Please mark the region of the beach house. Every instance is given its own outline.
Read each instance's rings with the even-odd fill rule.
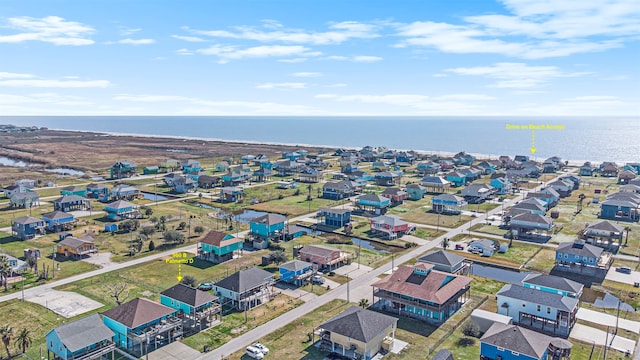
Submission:
[[[298,254],[301,261],[312,263],[320,269],[327,269],[332,270],[346,264],[352,257],[350,253],[344,252],[339,249],[318,245],[307,245],[298,250]]]
[[[174,309],[143,298],[137,298],[103,312],[103,323],[115,334],[113,339],[117,346],[135,357],[142,357],[147,354],[182,337],[183,333],[183,321],[177,317],[178,311]]]
[[[585,228],[579,233],[579,237],[589,244],[605,248],[608,248],[612,246],[621,246],[623,237],[624,230],[623,227],[605,220],[601,220],[590,224],[585,224]]]
[[[119,179],[129,177],[137,173],[137,166],[132,162],[127,160],[123,160],[118,162],[111,166],[110,171],[110,179]]]
[[[54,210],[59,211],[67,212],[81,210],[86,210],[90,209],[90,200],[81,196],[75,195],[66,195],[61,197],[54,200],[53,203]]]
[[[221,176],[224,186],[235,186],[247,181],[250,180],[252,173],[251,169],[248,165],[242,164],[240,165],[232,166],[228,169],[227,173]]]
[[[139,198],[141,194],[140,190],[132,186],[125,184],[119,184],[114,187],[111,191],[111,200],[126,200],[130,201]]]
[[[577,173],[581,176],[593,176],[594,172],[598,171],[598,167],[594,166],[589,162],[587,160],[579,169],[579,173]]]
[[[60,211],[53,211],[42,215],[43,222],[45,223],[45,230],[52,232],[57,232],[70,230],[72,228],[76,221],[75,217],[71,214]]]
[[[448,191],[450,187],[450,182],[442,177],[438,176],[424,176],[421,181],[421,185],[425,187],[428,193],[444,193]]]
[[[393,345],[398,319],[387,315],[354,306],[352,306],[320,325],[316,330],[320,335],[320,347],[348,358],[370,360],[377,356],[381,352],[386,353]]]
[[[185,174],[190,174],[199,173],[202,169],[202,167],[199,161],[190,159],[185,162],[181,162],[182,172]]]
[[[447,214],[460,214],[464,210],[466,210],[467,202],[462,198],[458,196],[450,194],[442,194],[435,196],[432,200],[432,211],[436,213]]]
[[[499,177],[491,179],[489,184],[492,188],[496,189],[496,193],[500,195],[504,195],[510,193],[512,189],[512,184],[510,180],[505,176],[506,177]]]
[[[310,263],[305,261],[296,260],[292,260],[279,266],[280,280],[284,282],[291,283],[300,286],[312,276],[315,272],[314,266]]]
[[[453,187],[458,187],[466,185],[467,181],[468,180],[466,175],[459,171],[456,171],[448,173],[445,176],[446,180],[453,184]]]
[[[253,308],[269,301],[273,295],[270,288],[274,283],[273,274],[256,267],[241,270],[221,280],[214,283],[213,293],[220,298],[219,302],[227,304],[241,311]]]
[[[110,193],[108,185],[95,183],[91,183],[87,185],[87,197],[98,199],[99,201],[104,202],[108,201],[110,197]]]
[[[253,219],[249,221],[250,230],[248,236],[254,243],[254,248],[263,248],[267,246],[269,242],[286,240],[285,235],[285,225],[286,217],[279,214],[269,213]],[[261,244],[258,246],[255,244]]]
[[[530,273],[522,281],[522,285],[525,287],[569,297],[579,299],[581,298],[584,289],[584,285],[575,281],[563,277],[551,275]]]
[[[454,314],[469,298],[469,293],[471,278],[435,270],[433,264],[419,263],[415,265],[400,265],[394,273],[372,284],[373,290],[374,307],[381,310],[395,314],[414,318],[435,324],[441,324]]]
[[[174,179],[172,187],[173,191],[180,194],[184,194],[190,192],[195,192],[197,189],[198,182],[188,177],[181,176]]]
[[[506,284],[496,294],[499,314],[509,316],[513,319],[513,323],[525,327],[538,331],[549,333],[560,336],[567,336],[571,330],[577,319],[576,315],[579,303],[579,299],[572,297],[564,296],[555,292],[538,290],[534,287],[527,287],[517,284]]]
[[[213,188],[219,184],[221,180],[218,176],[203,175],[198,177],[198,185],[197,183],[198,188],[207,189]]]
[[[470,262],[465,260],[466,258],[455,253],[443,250],[433,250],[418,259],[418,262],[430,264],[434,266],[433,269],[436,270],[453,274],[459,274],[464,273],[466,269],[470,266]]]
[[[475,161],[475,157],[466,153],[467,152],[459,152],[453,156],[453,160],[456,165],[470,165]]]
[[[554,226],[553,219],[549,217],[532,213],[522,213],[511,218],[509,224],[509,228],[514,237],[518,239],[540,240],[549,239],[552,233]]]
[[[385,189],[380,195],[390,199],[391,201],[391,206],[395,206],[400,205],[408,198],[409,198],[409,194],[405,191],[399,188],[395,187],[391,187],[389,188],[385,188]]]
[[[608,269],[613,259],[611,253],[605,252],[603,248],[585,243],[584,240],[576,240],[573,242],[563,242],[556,248],[555,255],[555,265],[561,269],[566,271],[581,272],[587,270],[592,272],[596,269]]]
[[[228,186],[230,187],[224,187],[220,188],[219,193],[219,201],[223,203],[240,203],[244,201],[244,189],[239,187],[234,187]]]
[[[160,168],[165,169],[165,171],[171,172],[176,170],[179,166],[179,161],[175,159],[168,159],[160,162]]]
[[[387,239],[394,239],[401,237],[405,234],[409,234],[415,230],[415,225],[409,223],[401,219],[396,215],[381,215],[370,219],[370,225],[372,232],[380,234]]]
[[[197,332],[210,327],[215,319],[216,315],[221,312],[221,305],[216,301],[219,299],[208,292],[197,289],[181,283],[179,283],[165,290],[160,293],[160,303],[165,306],[173,309],[177,311],[178,315],[184,321],[183,328],[186,332],[187,329]]]
[[[427,161],[425,162],[421,162],[416,166],[416,170],[419,174],[424,175],[431,175],[436,174],[439,170],[440,172],[440,166],[438,163],[431,161]]]
[[[13,194],[10,198],[10,207],[29,209],[28,208],[41,205],[39,201],[40,197],[38,193],[34,191],[27,191]]]
[[[71,185],[73,186],[68,186],[63,188],[60,190],[60,194],[64,196],[66,195],[69,196],[73,195],[82,197],[86,196],[87,192],[87,191],[86,187]]]
[[[427,188],[419,184],[408,184],[405,189],[405,190],[408,194],[408,198],[411,200],[419,200],[423,199],[427,191]]]
[[[325,219],[321,220],[323,225],[339,228],[344,226],[350,222],[351,214],[351,210],[347,209],[325,208],[321,208],[319,211],[318,216]]]
[[[461,190],[461,193],[464,197],[467,202],[474,204],[479,204],[484,202],[492,198],[494,193],[494,189],[486,184],[472,184]]]
[[[323,185],[322,193],[322,197],[326,199],[338,200],[346,198],[355,195],[356,191],[356,185],[352,182],[348,180],[344,180],[339,182],[328,182]]]
[[[104,207],[104,211],[106,212],[109,219],[114,220],[131,219],[136,218],[141,214],[137,206],[127,201],[123,200],[118,200],[108,204]]]
[[[114,332],[105,325],[99,314],[94,314],[77,320],[63,324],[51,330],[46,334],[47,354],[48,359],[51,352],[56,359],[69,360],[75,360],[96,359],[106,357],[115,351],[115,343],[113,342]]]
[[[381,215],[385,214],[387,210],[391,205],[391,201],[390,199],[380,195],[370,194],[364,194],[357,197],[355,205],[357,210],[361,212],[370,213],[377,215]]]
[[[486,331],[480,340],[480,360],[547,360],[551,359],[556,360],[569,360],[570,356],[572,345],[569,341],[559,338],[553,338],[544,334],[515,325],[496,322]]]
[[[68,236],[63,239],[57,243],[56,249],[56,253],[65,257],[70,258],[68,257],[79,258],[93,253],[97,253],[97,249],[93,237],[89,236],[78,238]]]
[[[204,260],[218,263],[232,259],[234,252],[242,250],[244,242],[243,240],[232,235],[217,231],[211,230],[203,237],[197,241],[197,256]]]
[[[11,228],[13,236],[21,240],[28,240],[33,238],[37,235],[44,235],[45,231],[44,220],[29,216],[23,216],[17,218],[13,220]]]
[[[629,192],[621,192],[617,193],[611,194],[600,204],[600,218],[621,221],[626,221],[635,222],[640,220],[640,194]]]

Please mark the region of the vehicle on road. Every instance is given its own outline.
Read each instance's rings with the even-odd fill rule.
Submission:
[[[213,288],[214,284],[210,282],[205,282],[207,283],[200,283],[197,288],[197,289],[205,291],[209,291],[214,289]]]
[[[632,270],[630,267],[626,266],[621,266],[623,267],[617,267],[616,270],[618,272],[626,274],[631,274]]]
[[[251,358],[259,360],[261,360],[264,358],[264,354],[257,348],[253,346],[246,347],[245,354]]]
[[[455,250],[464,250],[464,245],[460,244],[456,244],[455,246]]]
[[[261,343],[255,343],[251,345],[259,350],[264,354],[262,355],[266,355],[269,353],[269,349],[264,345]]]

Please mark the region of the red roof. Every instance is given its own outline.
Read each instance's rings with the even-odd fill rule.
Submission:
[[[397,272],[371,285],[377,288],[398,294],[406,295],[416,298],[439,304],[443,304],[468,285],[472,279],[464,276],[459,276],[435,270],[431,264],[420,263],[414,266],[403,265],[399,266]],[[417,268],[422,274],[413,272]]]
[[[199,240],[200,243],[204,243],[215,246],[219,248],[225,246],[238,242],[242,242],[244,240],[237,238],[233,237],[225,239],[229,235],[225,233],[217,231],[211,231],[206,234],[203,238]]]

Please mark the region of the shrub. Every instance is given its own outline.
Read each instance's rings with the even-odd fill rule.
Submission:
[[[479,326],[471,322],[468,322],[463,329],[463,331],[464,335],[472,337],[479,338],[481,334],[481,332]]]
[[[461,347],[465,347],[472,346],[475,344],[475,339],[466,337],[462,338],[457,341],[457,345]]]

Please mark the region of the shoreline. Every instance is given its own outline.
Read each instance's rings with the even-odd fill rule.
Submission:
[[[74,130],[50,128],[53,131],[69,132],[73,133],[98,134],[105,136],[128,137],[146,139],[152,138],[197,141],[215,142],[231,144],[241,144],[264,145],[275,146],[298,147],[321,149],[337,149],[341,148],[351,150],[358,150],[363,147],[355,147],[321,144],[288,143],[250,140],[228,139],[200,137],[172,135],[163,135],[128,133],[114,132],[108,132],[84,130]],[[429,155],[434,155],[453,156],[458,152],[452,152],[433,150],[389,149],[399,151],[413,151],[420,154]],[[468,152],[479,160],[485,160],[498,159],[499,155]],[[579,167],[588,160],[562,159],[568,162],[569,166]],[[535,161],[543,162],[546,158],[541,158],[529,155]],[[519,154],[506,154],[512,157]],[[385,145],[376,145],[380,147]]]

